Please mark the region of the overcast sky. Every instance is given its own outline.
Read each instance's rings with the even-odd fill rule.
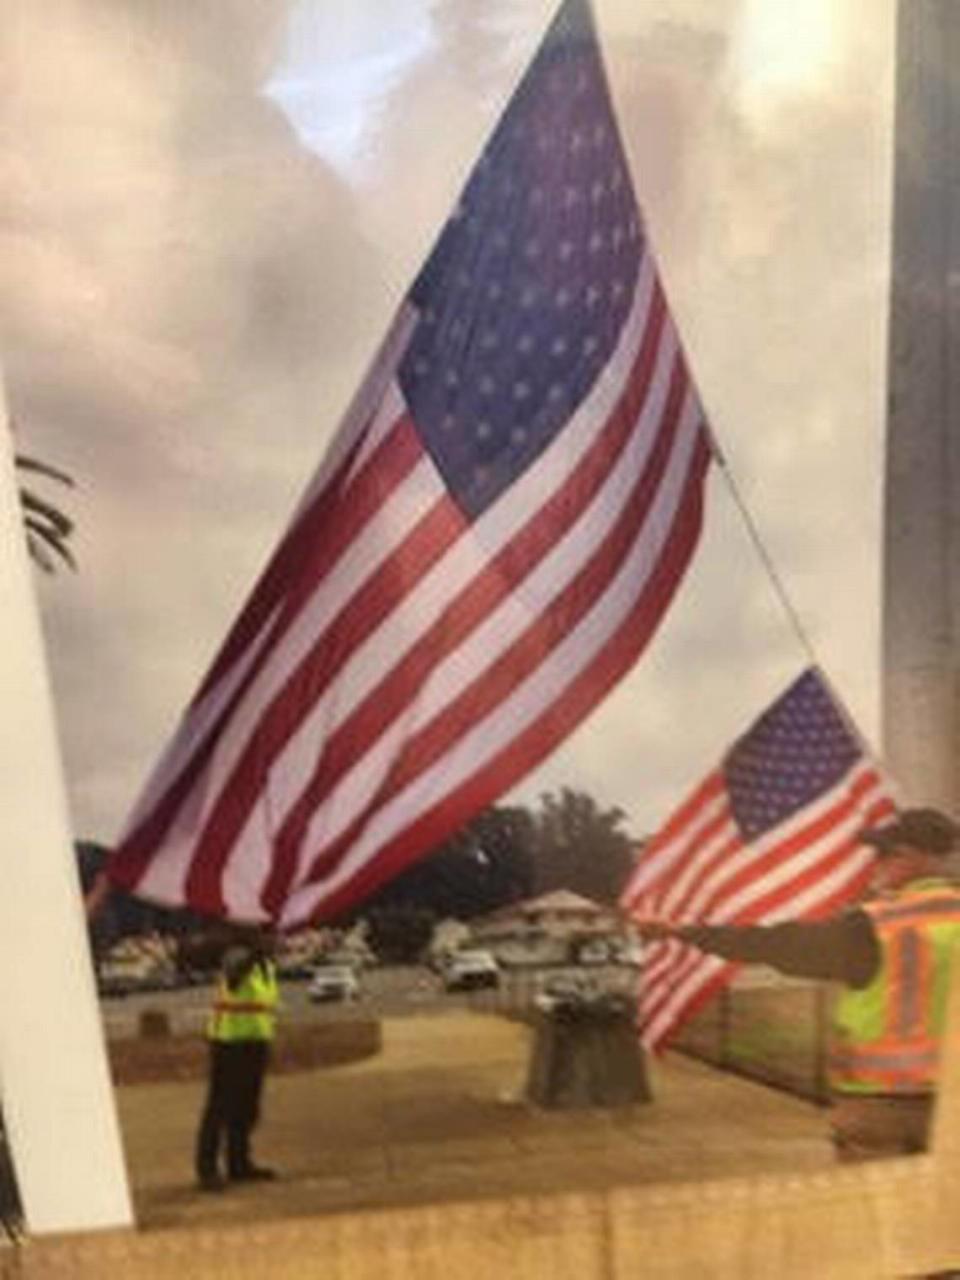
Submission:
[[[78,835],[110,841],[292,510],[365,367],[552,13],[553,0],[136,0],[9,0],[6,48],[0,313],[8,398],[18,424],[17,446],[73,473],[80,487],[64,501],[77,520],[80,573],[38,582],[75,828]],[[717,437],[816,654],[867,737],[876,740],[880,499],[891,173],[893,0],[840,0],[594,0],[623,134],[670,300]],[[550,762],[514,793],[526,801],[563,784],[624,808],[636,835],[652,828],[807,659],[741,526],[721,475],[712,475],[702,548],[665,625],[633,674]]]

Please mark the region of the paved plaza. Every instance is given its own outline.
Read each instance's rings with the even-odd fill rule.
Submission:
[[[477,1199],[583,1191],[619,1185],[686,1183],[735,1175],[812,1171],[832,1166],[822,1111],[800,1100],[671,1054],[651,1067],[653,1102],[615,1111],[539,1111],[522,1100],[532,1032],[528,1026],[492,1013],[448,1012],[384,1020],[382,1052],[361,1062],[269,1077],[256,1156],[284,1174],[276,1183],[247,1185],[214,1195],[197,1193],[192,1184],[191,1150],[203,1089],[201,1081],[122,1086],[117,1093],[139,1225],[147,1231],[194,1225],[215,1226],[296,1216]]]

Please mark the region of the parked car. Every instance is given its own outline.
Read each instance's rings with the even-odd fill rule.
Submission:
[[[543,978],[534,997],[534,1006],[542,1012],[549,1013],[565,1004],[570,1005],[592,998],[597,993],[597,985],[595,979],[574,973],[556,973]]]
[[[500,982],[499,968],[495,959],[490,952],[479,950],[466,950],[452,953],[446,961],[442,969],[442,979],[445,990],[456,991],[498,987]]]
[[[308,998],[313,1002],[348,1001],[357,999],[360,993],[359,983],[355,972],[351,967],[344,965],[326,965],[315,969],[308,988]]]

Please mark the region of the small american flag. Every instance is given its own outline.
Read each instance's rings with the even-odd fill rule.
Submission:
[[[635,662],[668,607],[699,538],[709,448],[702,412],[672,325],[638,212],[586,0],[567,0],[508,106],[399,314],[331,450],[137,804],[108,871],[112,882],[149,899],[236,919],[271,920],[289,928],[346,910],[426,853],[525,775],[576,727]]]
[[[770,924],[785,920],[822,918],[864,891],[873,854],[857,840],[859,831],[896,811],[890,788],[851,730],[819,673],[809,668],[730,748],[718,769],[709,775],[650,841],[622,897],[621,906],[637,918],[658,918],[677,923]],[[656,1048],[731,978],[738,966],[671,939],[645,945],[638,1025],[646,1047]]]

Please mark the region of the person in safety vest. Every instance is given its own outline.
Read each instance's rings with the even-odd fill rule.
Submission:
[[[851,1162],[922,1151],[927,1146],[951,968],[960,938],[960,888],[945,872],[944,858],[957,846],[960,829],[948,816],[934,809],[908,809],[882,827],[861,831],[859,839],[876,851],[869,895],[858,907],[822,921],[750,926],[675,924],[658,920],[636,921],[640,936],[648,940],[671,937],[732,961],[764,964],[791,975],[843,983],[835,1004],[828,1064],[831,1093],[831,1135],[839,1161]]]
[[[197,1135],[195,1161],[198,1184],[202,1190],[223,1190],[229,1182],[273,1179],[276,1172],[252,1162],[249,1139],[259,1117],[261,1095],[275,1028],[279,990],[273,958],[274,939],[267,931],[249,930],[236,933],[236,942],[224,952],[207,1029],[210,1053],[208,1092]],[[225,1146],[226,1178],[220,1165]]]

